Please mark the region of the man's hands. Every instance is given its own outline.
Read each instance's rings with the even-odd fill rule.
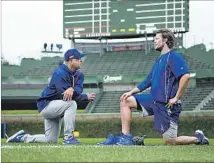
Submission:
[[[71,87],[66,90],[65,91],[63,94],[63,100],[66,101],[72,100],[74,89]]]
[[[95,97],[96,99],[96,94],[94,93],[88,93],[87,96],[89,101],[94,101]]]
[[[173,97],[175,98],[170,99],[167,105],[165,106],[170,109],[172,108],[174,104],[176,104],[179,99],[177,97]]]
[[[129,92],[124,93],[120,98],[121,103],[122,102],[125,101],[128,97],[132,96],[132,92],[129,91]]]
[[[74,91],[75,90],[71,87],[67,89],[63,94],[63,101],[67,101],[72,100],[73,95]],[[96,99],[96,94],[94,93],[88,93],[87,96],[89,101],[94,101],[95,97]]]

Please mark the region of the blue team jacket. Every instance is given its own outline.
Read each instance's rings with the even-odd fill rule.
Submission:
[[[83,90],[83,87],[84,75],[82,72],[78,71],[73,71],[69,70],[67,66],[65,64],[61,64],[53,73],[51,78],[50,81],[47,86],[43,91],[37,101],[37,107],[39,112],[40,112],[53,100],[58,100],[63,99],[63,97],[62,93],[67,89],[70,87],[73,87],[74,89],[73,100],[75,100],[77,102],[81,100],[85,100],[87,99],[87,95],[86,94],[82,94]]]

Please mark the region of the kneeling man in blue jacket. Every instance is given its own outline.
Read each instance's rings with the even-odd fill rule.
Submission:
[[[77,144],[81,143],[74,137],[73,132],[75,128],[75,119],[77,107],[77,103],[82,104],[80,103],[86,104],[91,101],[95,99],[95,94],[83,94],[83,88],[84,74],[78,70],[82,64],[81,58],[86,56],[76,49],[69,49],[64,55],[64,63],[59,66],[53,73],[47,86],[41,94],[41,95],[37,101],[37,108],[40,113],[44,118],[45,134],[40,134],[34,135],[26,134],[24,130],[20,130],[12,136],[7,139],[7,142],[15,142],[36,143],[34,142],[43,143],[56,143],[59,137],[60,132],[61,128],[61,121],[64,117],[64,135],[63,144],[70,144],[68,145]]]

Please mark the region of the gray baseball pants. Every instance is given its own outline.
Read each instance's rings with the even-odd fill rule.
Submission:
[[[75,126],[75,120],[77,105],[75,101],[74,101],[52,100],[40,113],[44,118],[44,120],[45,134],[39,134],[35,135],[25,134],[23,137],[23,141],[27,143],[34,143],[38,142],[45,143],[56,143],[59,137],[61,129],[61,120],[63,116],[64,118],[64,137],[69,137],[73,135],[73,133]]]

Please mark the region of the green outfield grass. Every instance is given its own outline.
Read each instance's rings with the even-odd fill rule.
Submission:
[[[62,139],[59,140],[57,144],[38,144],[10,143],[6,144],[4,139],[2,139],[2,145],[1,150],[2,162],[214,162],[214,157],[213,153],[214,149],[214,139],[210,139],[210,146],[198,146],[194,145],[182,146],[168,146],[162,145],[162,139],[145,139],[146,146],[100,146],[94,145],[99,142],[105,139],[101,138],[99,139],[91,138],[81,138],[82,145],[70,146],[62,145]]]
[[[21,114],[19,115],[24,114],[39,114],[38,111],[39,110],[2,110],[1,113],[1,115],[14,115]],[[85,110],[77,110],[77,114],[86,113],[88,112]]]

